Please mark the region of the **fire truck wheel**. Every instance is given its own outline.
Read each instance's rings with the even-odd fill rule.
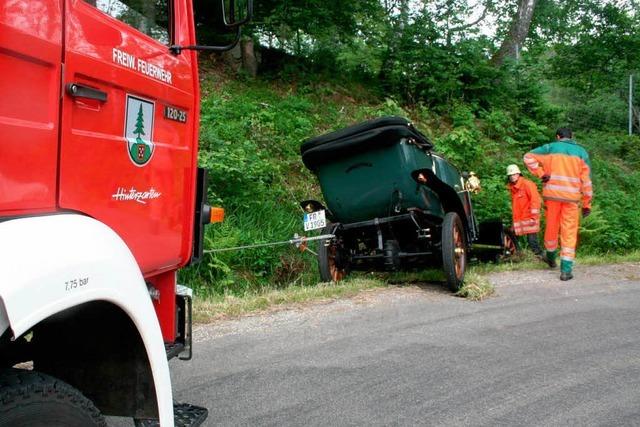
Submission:
[[[0,427],[73,427],[96,426],[107,427],[106,421],[92,402],[71,386],[55,378],[38,372],[15,369],[5,369],[0,372]]]

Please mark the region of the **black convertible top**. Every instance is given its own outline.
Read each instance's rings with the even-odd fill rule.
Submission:
[[[396,144],[403,138],[412,139],[415,144],[425,150],[433,149],[433,144],[406,119],[399,117],[384,117],[377,119],[371,120],[356,124],[340,130],[309,139],[301,145],[301,151],[302,159],[306,167],[313,170],[321,164],[329,162],[337,157],[342,157],[375,147],[382,147]]]

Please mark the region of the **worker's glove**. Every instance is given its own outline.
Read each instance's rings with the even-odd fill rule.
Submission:
[[[582,208],[582,216],[583,218],[587,218],[591,213],[591,209],[589,208]]]
[[[541,177],[541,181],[544,183],[547,183],[550,179],[550,175],[549,175],[546,174]]]

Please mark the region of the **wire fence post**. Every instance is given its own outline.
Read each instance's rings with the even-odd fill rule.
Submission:
[[[628,131],[630,136],[632,135],[633,131],[633,74],[630,74],[629,77],[629,109],[628,116],[629,114],[628,127]]]

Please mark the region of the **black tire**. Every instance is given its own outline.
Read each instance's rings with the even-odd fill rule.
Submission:
[[[459,290],[463,282],[466,269],[467,257],[467,246],[465,229],[458,214],[454,212],[450,212],[446,214],[442,224],[442,234],[441,238],[443,267],[446,277],[447,284],[450,289],[455,292]]]
[[[0,372],[0,421],[0,427],[90,427],[94,426],[107,427],[106,421],[92,402],[68,384],[52,377],[38,372],[15,369],[5,369]]]
[[[388,271],[398,271],[401,266],[400,258],[398,255],[400,251],[400,247],[397,240],[387,240],[384,244],[385,269]]]
[[[338,282],[345,278],[348,274],[347,261],[341,258],[342,252],[335,241],[335,239],[333,239],[328,246],[324,240],[319,241],[318,248],[318,261],[320,277],[322,282]],[[335,226],[329,223],[322,231],[322,234],[331,234],[334,230]]]

